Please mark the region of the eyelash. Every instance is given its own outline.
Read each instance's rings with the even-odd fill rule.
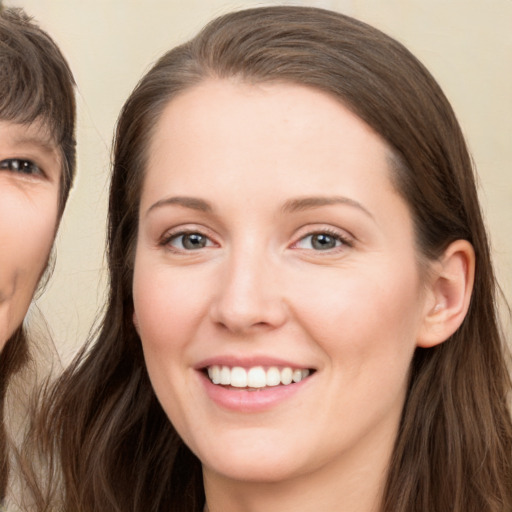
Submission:
[[[27,176],[44,175],[44,174],[40,167],[31,160],[22,158],[8,158],[0,161],[0,170],[4,170],[18,174]],[[28,167],[31,169],[27,172]]]
[[[189,229],[171,233],[164,236],[160,242],[160,245],[168,247],[172,252],[181,253],[191,253],[207,247],[210,247],[215,244],[211,237],[200,230]],[[318,253],[322,252],[331,253],[336,252],[348,248],[353,247],[353,240],[348,237],[341,234],[337,231],[333,229],[325,228],[327,229],[319,229],[306,234],[292,244],[291,248],[301,249],[298,244],[309,237],[311,238],[315,236],[324,235],[333,239],[334,239],[335,243],[340,243],[337,246],[323,250],[321,249],[316,250],[313,248],[303,249],[306,250],[311,250]],[[172,247],[171,242],[188,235],[197,235],[205,239],[207,245],[194,249]],[[183,247],[183,239],[181,244]]]

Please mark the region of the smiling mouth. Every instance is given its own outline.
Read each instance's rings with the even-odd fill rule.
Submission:
[[[315,371],[311,369],[306,369],[286,367],[279,368],[274,366],[265,369],[262,365],[249,368],[245,368],[237,366],[234,367],[215,365],[205,368],[206,374],[213,384],[223,386],[240,389],[252,389],[257,390],[271,387],[292,385],[302,381],[312,374]]]

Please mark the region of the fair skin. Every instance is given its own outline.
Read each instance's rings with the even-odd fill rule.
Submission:
[[[201,460],[209,512],[310,511],[377,512],[406,393],[410,362],[417,345],[431,346],[447,338],[467,307],[471,268],[470,250],[463,244],[429,273],[421,271],[414,243],[413,223],[408,207],[392,186],[388,164],[390,153],[384,141],[339,102],[322,92],[293,84],[250,85],[234,81],[209,80],[171,100],[160,119],[151,144],[141,200],[134,273],[134,321],[142,342],[147,367],[156,395],[182,439]],[[464,289],[457,295],[443,269],[448,265]],[[461,314],[445,314],[449,304]]]
[[[0,351],[9,338],[21,324],[31,301],[38,282],[46,266],[56,230],[58,210],[59,182],[61,169],[60,157],[56,148],[51,142],[44,129],[37,123],[22,125],[6,121],[0,121]]]

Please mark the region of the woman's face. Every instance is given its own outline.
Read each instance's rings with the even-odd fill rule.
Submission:
[[[274,481],[331,469],[339,475],[355,461],[384,470],[394,441],[406,391],[410,362],[419,336],[426,304],[414,242],[413,226],[409,209],[391,184],[388,146],[363,122],[332,97],[310,88],[287,84],[257,85],[210,80],[171,100],[157,125],[150,149],[141,201],[133,287],[136,325],[142,341],[148,371],[158,399],[183,440],[201,458],[205,474],[254,481]]]
[[[37,124],[23,125],[0,120],[0,350],[22,321],[25,315],[40,277],[47,263],[56,230],[61,163],[57,150],[44,130]]]

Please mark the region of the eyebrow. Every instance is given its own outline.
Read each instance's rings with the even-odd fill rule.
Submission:
[[[285,202],[282,209],[283,213],[290,213],[327,206],[339,204],[343,205],[347,205],[358,209],[374,220],[374,217],[369,210],[357,201],[343,196],[311,196],[295,199],[291,199]]]
[[[207,201],[197,198],[185,196],[176,196],[172,197],[164,198],[154,203],[146,212],[146,216],[154,210],[165,206],[174,205],[180,206],[191,209],[207,213],[213,212],[213,208]]]
[[[22,146],[24,145],[31,146],[35,146],[47,153],[53,153],[56,149],[56,145],[51,138],[39,136],[26,135],[13,136],[12,142],[16,145]]]
[[[374,220],[374,218],[370,211],[365,208],[362,204],[352,199],[341,196],[310,196],[301,198],[291,199],[285,202],[282,208],[282,213],[291,213],[337,204],[347,205],[358,209]],[[213,213],[213,207],[205,200],[193,197],[185,196],[174,196],[161,199],[154,203],[146,212],[146,217],[152,211],[166,206],[175,205],[207,213]]]

